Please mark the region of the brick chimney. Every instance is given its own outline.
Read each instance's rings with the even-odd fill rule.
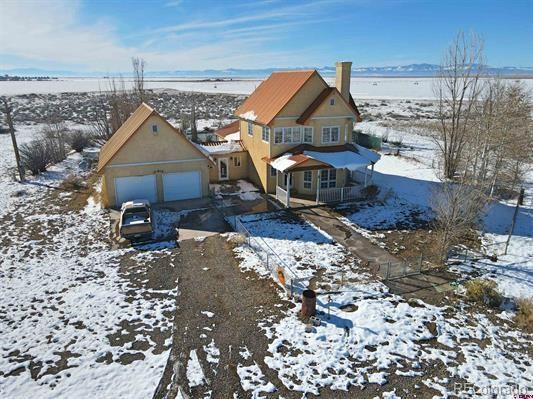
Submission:
[[[345,100],[349,102],[350,92],[350,82],[351,68],[352,62],[348,61],[343,61],[339,62],[336,62],[336,73],[335,86],[341,94]]]

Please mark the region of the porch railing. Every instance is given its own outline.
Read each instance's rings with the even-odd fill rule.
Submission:
[[[276,199],[282,203],[286,206],[287,206],[287,191],[280,187],[281,186],[276,186]]]
[[[363,197],[361,187],[355,186],[349,186],[351,187],[329,188],[326,189],[322,188],[318,188],[317,197],[317,203],[322,203],[339,202],[359,199]]]

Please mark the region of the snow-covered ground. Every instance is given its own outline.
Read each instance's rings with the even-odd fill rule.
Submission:
[[[435,98],[433,91],[433,78],[405,78],[351,77],[351,93],[355,99],[431,99]],[[264,77],[259,78],[240,78],[232,80],[211,81],[206,78],[146,78],[145,89],[158,89],[162,88],[210,93],[245,94],[250,94],[262,81]],[[38,93],[88,92],[104,90],[109,87],[109,81],[101,78],[61,78],[56,80],[44,81],[0,81],[0,95],[12,95]],[[520,79],[528,87],[533,87],[533,79]],[[335,77],[326,77],[325,79],[330,85],[334,85]],[[132,80],[126,78],[126,86],[132,86]]]
[[[357,125],[360,130],[379,136],[388,135],[389,142],[401,139],[403,145],[400,150],[401,156],[394,156],[395,148],[389,144],[384,144],[381,161],[376,162],[373,182],[380,187],[383,203],[377,206],[366,207],[348,216],[348,220],[356,225],[369,230],[386,230],[411,219],[413,211],[419,219],[427,220],[431,219],[431,196],[440,183],[437,175],[438,165],[438,156],[435,144],[431,138],[411,132],[385,127],[377,122],[364,122]],[[526,185],[526,198],[525,205],[521,207],[510,243],[507,255],[503,255],[506,240],[510,229],[515,204],[511,202],[493,202],[486,209],[480,227],[485,254],[498,254],[498,262],[484,260],[457,266],[456,269],[465,272],[475,270],[483,275],[496,281],[501,292],[507,297],[533,297],[533,173],[529,173]]]
[[[170,255],[167,249],[145,253],[129,249],[112,249],[109,240],[109,217],[90,196],[82,210],[68,209],[67,204],[74,194],[67,191],[58,193],[57,187],[63,178],[71,173],[79,174],[80,154],[73,154],[63,162],[25,185],[12,182],[2,173],[0,184],[2,203],[0,238],[0,383],[0,397],[11,399],[96,397],[101,398],[142,398],[151,397],[159,381],[167,359],[175,304],[176,289],[155,289],[145,285],[147,271],[151,269],[153,260]],[[21,142],[31,137],[32,130],[20,130],[19,137]],[[124,262],[132,266],[126,273],[122,268]],[[24,192],[16,197],[10,195],[17,191]],[[2,140],[1,150],[4,155],[6,148]],[[2,167],[10,166],[8,160]]]
[[[321,286],[335,287],[326,291],[318,290],[317,307],[320,326],[306,327],[298,315],[301,305],[295,302],[279,322],[271,323],[268,319],[259,323],[270,342],[265,362],[289,390],[318,394],[322,389],[347,390],[354,386],[363,388],[369,384],[382,385],[400,376],[417,379],[405,393],[396,384],[398,397],[447,397],[460,388],[462,398],[480,389],[494,389],[498,387],[529,386],[533,383],[533,367],[523,352],[529,347],[528,337],[506,325],[502,327],[494,325],[487,316],[459,308],[433,306],[417,300],[409,301],[388,292],[388,288],[380,282],[366,280],[368,276],[353,262],[346,262],[347,254],[343,248],[331,242],[331,237],[310,224],[265,214],[246,218],[242,221],[255,239],[264,240],[308,282],[315,276]],[[270,275],[260,258],[244,244],[235,249],[244,270],[253,270],[262,276]],[[351,275],[340,289],[332,281],[340,275],[340,269]],[[242,387],[255,379],[242,371],[240,375]],[[472,385],[454,386],[458,380]],[[262,376],[261,371],[255,370],[253,376]],[[261,381],[260,387],[268,386],[268,381]],[[486,391],[478,397],[490,397]]]

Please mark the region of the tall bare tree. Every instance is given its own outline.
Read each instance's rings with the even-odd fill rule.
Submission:
[[[20,157],[19,150],[16,138],[12,112],[13,110],[11,105],[7,97],[2,97],[3,110],[5,117],[10,133],[16,161],[18,173],[19,173],[19,177],[21,182],[25,181],[25,176],[24,169],[21,163],[21,159]]]
[[[147,99],[146,98],[144,87],[144,78],[145,60],[139,57],[133,57],[132,60],[133,73],[134,83],[133,89],[136,99],[138,106]]]
[[[460,170],[464,150],[466,146],[474,112],[474,106],[479,96],[481,89],[480,79],[483,62],[483,44],[479,36],[474,33],[468,38],[462,31],[456,37],[446,52],[442,62],[439,75],[435,82],[434,91],[438,100],[438,118],[439,122],[436,141],[442,157],[443,173],[445,179],[454,179]]]

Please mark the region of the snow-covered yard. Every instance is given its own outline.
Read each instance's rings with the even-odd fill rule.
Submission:
[[[375,122],[368,122],[357,125],[364,131],[378,136],[389,135],[389,141],[402,138],[401,156],[385,155],[391,152],[388,145],[382,150],[383,156],[376,165],[373,181],[381,190],[380,200],[376,205],[363,206],[352,214],[347,216],[347,222],[370,231],[408,228],[410,224],[431,220],[431,196],[440,183],[437,176],[438,156],[435,143],[429,138],[412,132],[389,129]],[[506,240],[510,229],[515,202],[492,202],[487,208],[480,224],[480,232],[483,246],[482,251],[487,254],[498,254],[498,262],[486,260],[456,266],[454,270],[465,272],[475,271],[485,277],[494,279],[498,284],[499,290],[507,297],[532,297],[533,279],[533,173],[529,173],[526,185],[526,203],[520,209],[507,255],[503,255]]]
[[[400,397],[447,397],[457,389],[465,395],[479,389],[495,389],[517,385],[525,387],[533,385],[533,369],[527,355],[529,348],[529,338],[506,323],[502,325],[490,320],[496,314],[485,315],[463,306],[460,301],[443,307],[430,305],[418,300],[405,301],[402,297],[390,294],[386,286],[371,279],[356,263],[345,261],[348,257],[344,249],[331,241],[327,235],[308,223],[268,215],[245,218],[243,222],[254,238],[263,240],[310,282],[315,277],[321,282],[317,300],[318,314],[322,324],[308,329],[299,317],[299,304],[285,311],[285,316],[277,323],[267,319],[259,323],[270,342],[264,362],[274,371],[287,389],[318,394],[326,388],[341,390],[368,388],[374,384],[382,385],[388,382],[392,384],[382,388],[380,392],[390,391],[389,387],[395,387],[395,393]],[[269,276],[264,264],[244,243],[235,249],[244,270],[253,270],[263,276]],[[351,275],[340,288],[335,281],[341,269]],[[248,383],[243,374],[240,379],[243,386]],[[509,317],[506,312],[500,317]]]
[[[10,181],[5,172],[12,164],[6,137],[2,137],[1,149],[9,158],[2,157],[0,187],[2,211],[0,215],[0,328],[0,397],[13,399],[33,397],[44,398],[88,397],[109,398],[150,398],[159,381],[167,359],[177,286],[173,281],[156,285],[149,280],[161,258],[172,265],[172,252],[166,249],[142,253],[132,249],[111,249],[109,238],[109,217],[91,197],[81,209],[71,209],[69,203],[77,194],[61,188],[61,180],[70,173],[82,174],[78,167],[81,155],[73,154],[65,161],[24,185]],[[22,142],[34,136],[34,129],[20,129],[18,141]]]

